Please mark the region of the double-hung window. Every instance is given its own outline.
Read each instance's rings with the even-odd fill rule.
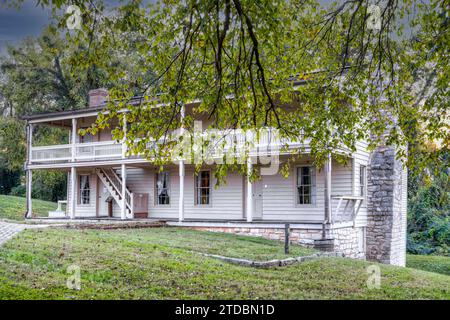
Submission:
[[[296,177],[297,201],[296,199],[297,205],[310,205],[315,204],[316,196],[315,171],[313,166],[301,166],[296,168]]]
[[[367,196],[366,195],[367,177],[366,178],[367,172],[366,166],[362,166],[362,164],[359,169],[359,195],[363,197]]]
[[[210,203],[211,189],[211,182],[210,171],[204,170],[205,171],[200,171],[198,175],[195,178],[195,204],[198,205],[209,205]]]
[[[89,175],[81,175],[79,176],[80,196],[80,204],[86,205],[90,204],[90,197],[91,191],[90,186]]]
[[[157,205],[169,205],[170,203],[170,188],[169,181],[170,177],[169,172],[159,172],[161,173],[157,173],[156,186],[156,196],[157,202],[156,200]]]

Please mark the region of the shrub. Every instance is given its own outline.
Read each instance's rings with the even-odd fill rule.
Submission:
[[[13,188],[12,189],[10,193],[10,195],[14,196],[25,197],[26,193],[26,186],[22,185],[20,185]]]

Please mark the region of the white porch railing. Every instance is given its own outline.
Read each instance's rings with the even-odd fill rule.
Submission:
[[[76,160],[84,161],[91,160],[114,159],[121,158],[123,154],[122,143],[114,141],[103,141],[105,142],[81,143],[75,144],[74,151],[74,155],[72,155],[73,144],[33,147],[31,149],[31,162],[39,163],[68,162],[72,160]],[[247,142],[251,141],[250,146],[253,148],[270,148],[266,150],[274,151],[282,145],[287,144],[293,147],[298,147],[300,143],[293,141],[281,141],[279,137],[273,129],[261,130],[259,137],[253,132],[248,132],[239,129],[235,130],[229,130],[217,131],[215,130],[202,132],[200,137],[209,141],[209,145],[205,151],[212,155],[216,154],[221,150],[225,152],[234,146],[239,149],[244,147]],[[148,143],[147,148],[155,148],[156,144]],[[168,138],[172,139],[176,137],[176,133]]]
[[[120,158],[122,155],[122,144],[114,141],[104,141],[106,142],[80,143],[75,144],[75,153],[73,159],[76,160],[92,160],[103,159]],[[67,162],[72,160],[72,144],[64,144],[66,145],[43,146],[31,148],[31,162]]]
[[[52,146],[32,147],[31,150],[31,157],[30,161],[35,162],[42,162],[65,161],[69,161],[72,157],[72,147],[69,143],[65,145],[56,145]]]
[[[114,141],[107,141],[105,142],[83,143],[76,144],[75,151],[75,159],[82,160],[90,159],[94,160],[99,159],[121,157],[122,155],[122,144]]]

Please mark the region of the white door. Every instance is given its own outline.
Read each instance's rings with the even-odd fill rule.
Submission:
[[[101,216],[108,216],[108,204],[106,201],[110,194],[107,189],[99,179],[98,184],[99,188],[100,188],[99,192],[98,207],[99,205],[98,215]]]
[[[253,218],[256,219],[262,219],[263,203],[263,185],[262,180],[258,180],[253,183],[253,199],[254,203],[253,207],[254,209]]]

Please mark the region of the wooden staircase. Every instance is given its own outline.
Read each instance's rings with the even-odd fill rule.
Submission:
[[[127,186],[125,189],[125,195],[122,195],[122,180],[113,168],[99,168],[95,170],[98,177],[99,177],[103,184],[121,209],[123,204],[122,202],[123,196],[125,196],[126,214],[126,218],[133,218],[133,194]]]

